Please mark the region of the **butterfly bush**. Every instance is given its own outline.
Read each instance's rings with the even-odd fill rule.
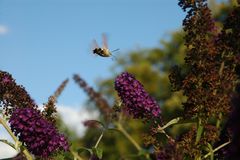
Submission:
[[[37,106],[34,101],[27,92],[23,86],[19,85],[16,84],[15,79],[13,79],[12,75],[6,72],[0,70],[0,108],[2,108],[6,111],[5,112],[6,115],[11,114],[11,113],[15,108],[19,108],[30,107],[36,108]]]
[[[112,111],[112,109],[108,103],[107,100],[104,99],[101,94],[95,91],[92,87],[88,85],[86,81],[78,75],[76,73],[73,77],[73,78],[76,83],[77,84],[87,93],[89,97],[97,106],[102,114],[104,115],[105,119],[107,119],[109,115]]]
[[[12,131],[18,139],[18,140],[22,142],[22,145],[26,147],[31,153],[37,157],[41,157],[46,158],[58,151],[67,151],[69,147],[67,140],[63,135],[59,133],[55,126],[53,122],[48,120],[48,116],[42,113],[37,109],[38,107],[27,92],[23,86],[16,84],[15,79],[8,73],[0,70],[0,106],[5,110],[4,114],[9,117],[9,123]]]
[[[217,26],[210,9],[208,7],[207,0],[179,0],[179,5],[187,14],[183,22],[183,27],[186,52],[185,62],[184,66],[177,66],[173,68],[169,78],[174,90],[182,92],[186,99],[182,104],[183,112],[177,117],[162,126],[161,117],[161,110],[156,100],[146,92],[143,85],[131,74],[127,72],[122,73],[116,77],[114,86],[123,104],[123,111],[134,118],[143,120],[145,122],[150,122],[150,129],[147,134],[145,143],[151,147],[142,148],[134,139],[123,126],[125,120],[118,117],[116,112],[122,112],[119,108],[112,108],[100,93],[95,91],[78,75],[74,75],[73,78],[78,85],[87,93],[91,100],[95,102],[98,108],[103,115],[107,125],[99,121],[93,120],[88,120],[83,123],[87,126],[100,129],[102,132],[93,148],[84,148],[91,153],[90,160],[98,160],[102,159],[101,150],[99,144],[106,132],[111,131],[116,129],[124,135],[126,139],[134,145],[137,151],[137,155],[150,160],[172,160],[193,159],[197,160],[204,159],[240,159],[240,122],[239,118],[240,114],[240,86],[239,82],[240,72],[240,4],[234,8],[221,27]],[[55,105],[57,98],[69,80],[65,80],[59,88],[49,100],[45,107],[43,112],[39,111],[35,103],[22,86],[17,85],[11,75],[6,72],[0,71],[0,109],[3,109],[5,114],[10,117],[9,122],[12,131],[25,148],[38,158],[48,159],[54,153],[61,151],[69,151],[69,145],[65,136],[59,133],[55,126],[55,116],[56,110]],[[181,125],[189,125],[174,136],[169,127],[176,124]],[[75,159],[80,159],[76,153],[71,150]]]
[[[56,123],[57,110],[56,105],[55,107],[58,98],[61,94],[62,92],[65,88],[69,80],[67,79],[65,80],[64,80],[54,93],[53,95],[48,98],[48,101],[45,105],[44,103],[44,108],[41,114],[42,114],[44,118],[45,118],[49,121],[53,123]]]
[[[64,150],[62,151],[67,151],[69,147],[68,143],[66,139],[63,135],[58,133],[57,129],[53,126],[53,124],[49,122],[41,116],[40,111],[36,110],[32,108],[17,108],[12,114],[9,121],[12,130],[16,136],[18,136],[19,140],[24,143],[24,144],[31,153],[37,156],[46,157],[50,156],[53,152],[59,151]]]
[[[224,120],[229,118],[232,108],[231,106],[232,100],[231,96],[236,85],[237,78],[235,68],[239,61],[236,60],[240,52],[239,41],[240,37],[239,30],[239,16],[240,10],[239,6],[235,8],[233,12],[228,16],[227,16],[222,28],[217,26],[213,17],[211,11],[208,7],[207,0],[196,0],[192,1],[184,0],[180,0],[179,3],[180,7],[185,11],[187,11],[187,15],[183,22],[183,29],[185,32],[185,37],[184,37],[186,49],[185,68],[175,67],[170,75],[170,81],[176,91],[183,91],[183,95],[187,97],[187,101],[183,103],[183,116],[185,120],[193,120],[197,121],[195,126],[177,140],[178,145],[177,150],[181,150],[185,157],[189,157],[191,159],[200,159],[203,157],[207,157],[210,155],[204,148],[212,145],[213,148],[227,143],[232,137],[232,141],[236,141],[234,137],[230,136],[219,143],[220,134],[221,128],[224,124]],[[219,153],[215,153],[211,156],[215,156]]]
[[[128,114],[133,116],[134,118],[139,119],[144,118],[142,119],[147,119],[158,118],[160,114],[160,108],[156,101],[145,91],[143,85],[137,80],[136,80],[134,76],[127,72],[124,72],[118,76],[117,77],[115,81],[115,88],[118,93],[118,94],[122,101]]]

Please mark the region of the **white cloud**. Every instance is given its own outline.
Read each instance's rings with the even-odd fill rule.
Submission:
[[[0,23],[0,35],[4,35],[8,33],[9,31],[8,27],[4,25],[1,25]]]
[[[0,142],[0,149],[1,147],[0,154],[0,159],[2,159],[6,158],[15,157],[16,156],[18,152],[8,145],[4,143]]]
[[[12,138],[11,137],[6,130],[1,124],[0,127],[0,139],[6,139],[12,142],[13,142]]]
[[[97,119],[97,118],[99,114],[97,111],[90,111],[84,108],[78,109],[72,107],[62,106],[58,106],[57,108],[58,112],[61,116],[61,119],[62,117],[64,123],[72,130],[76,132],[79,137],[83,136],[86,130],[86,128],[83,124],[84,121],[88,120],[92,120]]]
[[[1,150],[0,155],[0,159],[9,158],[16,156],[18,152],[8,145],[4,143],[0,142],[0,146]]]
[[[81,137],[83,136],[87,128],[83,124],[84,121],[89,120],[95,120],[98,118],[99,114],[99,112],[97,111],[90,111],[85,108],[80,106],[80,107],[73,106],[59,105],[58,104],[56,105],[57,111],[65,124],[73,131],[75,131],[78,136]],[[42,104],[38,105],[38,106],[41,111],[43,110],[43,106]]]

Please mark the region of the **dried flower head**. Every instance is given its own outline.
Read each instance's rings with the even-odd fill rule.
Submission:
[[[69,147],[68,143],[65,137],[61,134],[59,134],[57,130],[53,124],[49,122],[41,116],[40,111],[37,110],[32,108],[19,108],[15,109],[11,116],[9,121],[11,128],[11,129],[21,142],[23,142],[23,145],[26,146],[29,151],[36,156],[45,157],[45,158],[49,156],[53,153],[59,151],[67,151]]]
[[[92,128],[96,128],[101,129],[99,128],[103,129],[104,128],[104,124],[99,121],[95,120],[87,120],[83,122],[83,125],[86,127]]]
[[[0,107],[3,107],[5,110],[5,112],[4,112],[6,115],[11,114],[12,111],[16,108],[22,108],[27,107],[36,108],[37,106],[30,96],[26,91],[23,86],[17,85],[15,81],[9,73],[2,71],[0,71]]]
[[[167,145],[159,149],[159,150],[156,154],[156,160],[182,160],[183,158],[182,152],[176,150],[176,148],[177,144],[173,141],[169,140]]]
[[[234,72],[235,62],[234,52],[237,53],[237,50],[232,50],[228,41],[229,37],[225,36],[225,32],[218,33],[214,20],[211,15],[211,12],[207,5],[207,0],[195,0],[191,1],[187,0],[180,0],[179,4],[184,10],[188,10],[187,15],[183,22],[184,30],[186,32],[185,39],[185,44],[187,48],[187,51],[185,59],[186,68],[185,75],[181,75],[181,72],[178,67],[174,69],[170,76],[171,83],[172,83],[175,90],[182,90],[187,99],[186,103],[183,103],[184,111],[184,116],[187,118],[194,118],[198,117],[205,125],[210,118],[220,119],[220,114],[225,116],[229,113],[231,100],[229,95],[234,87],[236,76]],[[235,44],[233,41],[231,44]]]
[[[102,114],[104,115],[106,121],[107,120],[109,119],[109,115],[111,114],[112,110],[107,101],[103,98],[101,94],[95,91],[94,90],[92,87],[88,86],[88,85],[85,80],[84,80],[78,75],[74,75],[73,78],[78,85],[87,93],[91,100],[93,100],[96,104]]]
[[[69,80],[67,79],[65,80],[64,80],[54,93],[53,95],[48,98],[48,100],[47,104],[44,104],[44,111],[43,109],[42,114],[47,120],[52,122],[53,123],[57,122],[56,121],[56,116],[57,110],[55,106],[55,105],[59,96],[60,96],[62,92],[65,88]]]
[[[121,74],[115,79],[115,89],[118,93],[118,94],[122,101],[128,114],[133,116],[135,118],[146,119],[150,120],[154,118],[160,118],[160,108],[156,101],[144,90],[143,86],[139,81],[135,79],[135,77],[127,72],[125,72]]]
[[[222,124],[222,120],[228,116],[231,109],[231,95],[234,88],[235,88],[237,77],[235,70],[239,73],[240,36],[239,24],[240,20],[240,8],[236,7],[232,13],[228,17],[224,23],[222,28],[216,26],[210,10],[207,5],[207,0],[180,0],[179,4],[187,14],[187,15],[183,22],[183,28],[185,32],[185,44],[187,48],[186,51],[184,76],[179,68],[174,68],[170,76],[170,80],[175,90],[182,90],[187,99],[186,103],[183,103],[184,111],[184,117],[187,119],[198,119],[198,128],[193,128],[178,141],[178,150],[181,150],[187,158],[194,159],[208,153],[203,148],[210,144],[219,146],[229,140],[225,140],[218,144],[215,143],[219,141],[220,124]],[[214,119],[216,121],[216,125],[211,125]],[[198,138],[196,135],[198,132]]]

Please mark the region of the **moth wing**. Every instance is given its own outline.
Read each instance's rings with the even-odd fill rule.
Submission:
[[[103,48],[108,49],[107,37],[106,33],[104,33],[102,34]]]
[[[97,49],[95,48],[100,48],[98,45],[96,40],[94,39],[92,43],[92,50]]]

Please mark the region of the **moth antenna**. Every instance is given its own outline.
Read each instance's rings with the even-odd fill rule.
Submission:
[[[118,49],[120,48],[113,50],[110,52],[115,52],[121,49]]]
[[[112,54],[111,57],[112,60],[117,60],[117,57],[116,56]]]

